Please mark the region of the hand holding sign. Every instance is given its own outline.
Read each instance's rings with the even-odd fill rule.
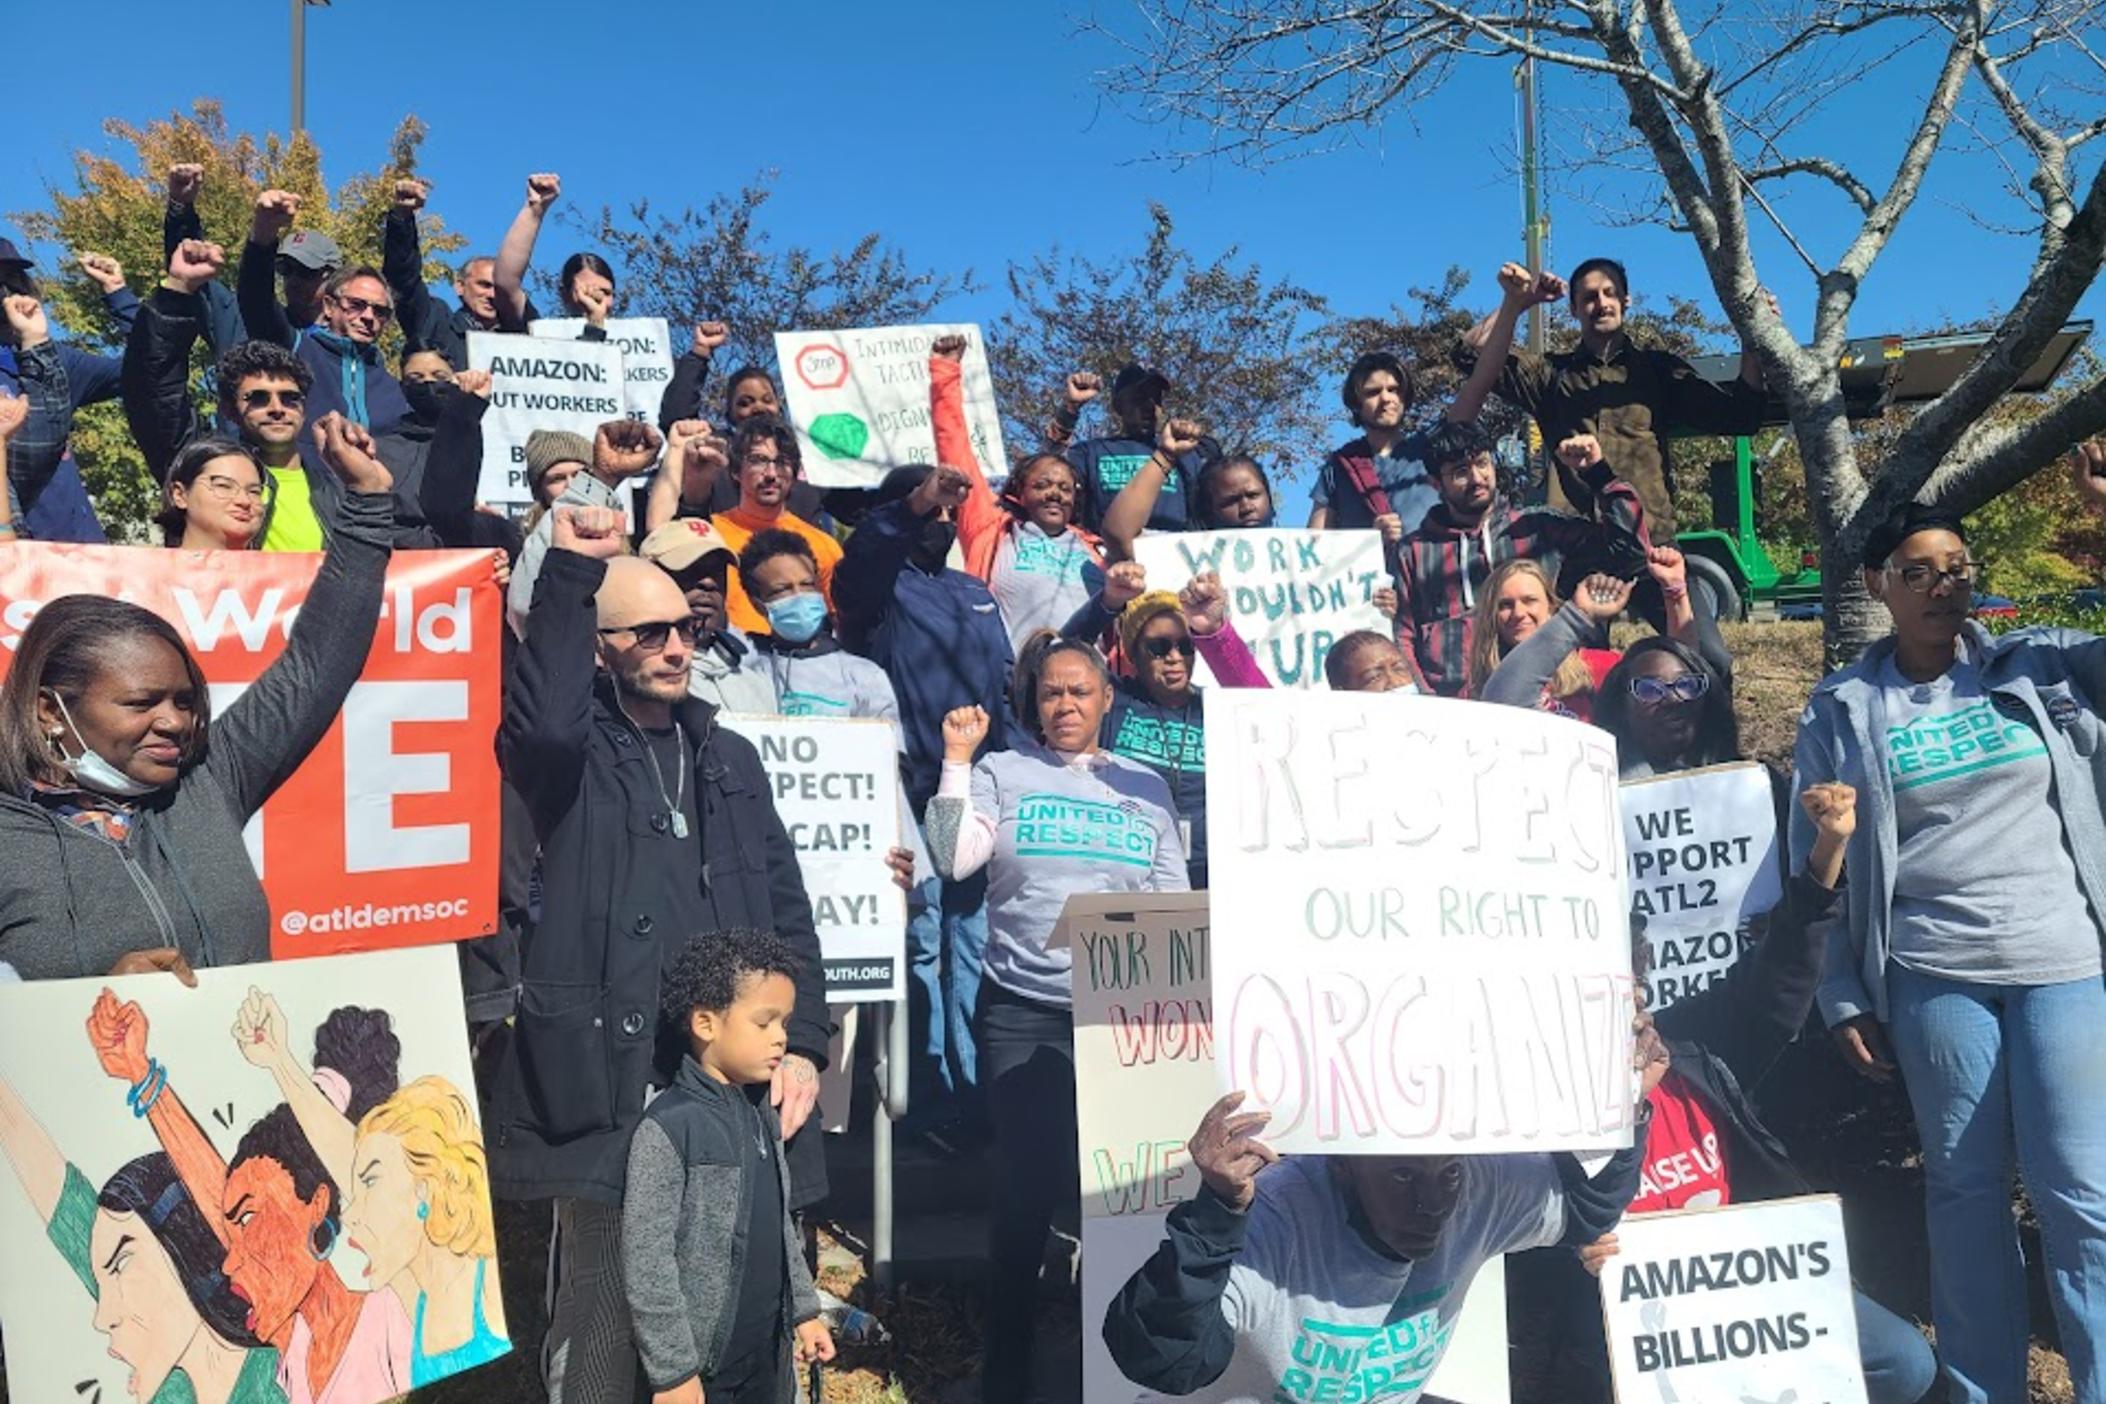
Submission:
[[[622,419],[603,422],[595,434],[593,470],[596,476],[609,483],[647,472],[655,465],[664,441],[658,430],[648,424]]]
[[[1641,1009],[1633,1019],[1634,1049],[1632,1067],[1639,1075],[1640,1087],[1639,1100],[1644,1100],[1663,1079],[1672,1066],[1669,1051],[1657,1031],[1650,1011]]]
[[[1246,1211],[1254,1199],[1256,1175],[1266,1166],[1276,1162],[1279,1155],[1256,1136],[1271,1119],[1269,1111],[1237,1112],[1246,1095],[1239,1091],[1226,1094],[1211,1106],[1188,1144],[1188,1152],[1208,1189],[1236,1212]]]
[[[985,709],[975,705],[955,709],[947,713],[942,724],[945,762],[971,763],[978,748],[990,732],[990,719]]]
[[[195,988],[197,984],[196,976],[186,958],[178,949],[162,947],[130,952],[118,959],[107,973],[112,976],[120,976],[166,972],[172,974],[186,986]]]
[[[1394,545],[1402,540],[1404,533],[1402,518],[1398,513],[1390,512],[1376,516],[1373,525],[1381,535],[1385,544]]]

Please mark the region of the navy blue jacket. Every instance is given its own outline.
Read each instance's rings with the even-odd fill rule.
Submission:
[[[1012,729],[1007,703],[1008,681],[1015,660],[1008,634],[987,584],[970,574],[947,568],[931,573],[913,564],[908,556],[925,523],[902,498],[873,509],[857,527],[834,574],[834,592],[843,644],[886,669],[898,699],[905,752],[901,769],[915,815],[920,815],[937,789],[943,758],[942,721],[948,710],[976,704],[986,709],[992,723],[985,749],[1006,749]]]
[[[69,450],[48,479],[37,489],[22,494],[20,524],[25,536],[37,540],[82,543],[104,543],[107,539],[78,468]],[[69,384],[71,403],[75,409],[117,397],[119,393],[121,358],[93,353],[62,344],[57,350]],[[126,287],[105,296],[105,304],[120,339],[128,336],[139,309],[139,299]],[[11,395],[24,394],[13,347],[0,347],[0,389]]]

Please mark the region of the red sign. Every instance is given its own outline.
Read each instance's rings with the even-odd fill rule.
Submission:
[[[841,348],[829,344],[817,343],[806,347],[796,355],[794,367],[799,378],[808,388],[815,390],[828,390],[838,388],[846,383],[850,375],[849,358]]]
[[[398,552],[390,564],[379,627],[362,673],[324,739],[252,820],[245,834],[273,912],[272,954],[279,959],[451,941],[491,934],[496,926],[500,793],[493,741],[501,716],[500,643],[502,596],[484,551]],[[43,603],[65,594],[90,593],[131,601],[169,620],[186,641],[210,685],[215,710],[223,710],[278,657],[323,558],[318,555],[23,543],[0,551],[0,671],[11,661],[21,633]]]

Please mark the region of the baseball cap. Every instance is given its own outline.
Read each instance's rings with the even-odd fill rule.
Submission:
[[[343,266],[344,257],[340,248],[332,238],[318,231],[302,230],[291,234],[280,243],[277,257],[289,260],[311,270],[332,272]]]
[[[1167,394],[1170,384],[1168,378],[1160,372],[1137,363],[1129,363],[1118,371],[1112,384],[1112,400],[1117,402],[1144,389],[1152,388],[1161,393]]]
[[[0,266],[12,265],[26,268],[33,265],[33,261],[20,253],[16,245],[4,238],[0,238]]]
[[[682,572],[719,553],[733,560],[737,555],[706,519],[698,518],[679,518],[656,529],[646,536],[640,547],[640,555],[670,573]]]

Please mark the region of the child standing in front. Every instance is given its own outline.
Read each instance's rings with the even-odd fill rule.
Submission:
[[[672,1085],[648,1105],[631,1141],[623,1206],[622,1268],[636,1342],[654,1404],[736,1404],[787,1404],[794,1396],[792,1361],[832,1360],[834,1350],[787,1206],[788,1182],[777,1118],[767,1099],[767,1086],[786,1049],[786,1021],[794,1004],[794,954],[773,930],[733,929],[693,937],[664,979],[660,1011],[680,1031],[689,1050]]]

